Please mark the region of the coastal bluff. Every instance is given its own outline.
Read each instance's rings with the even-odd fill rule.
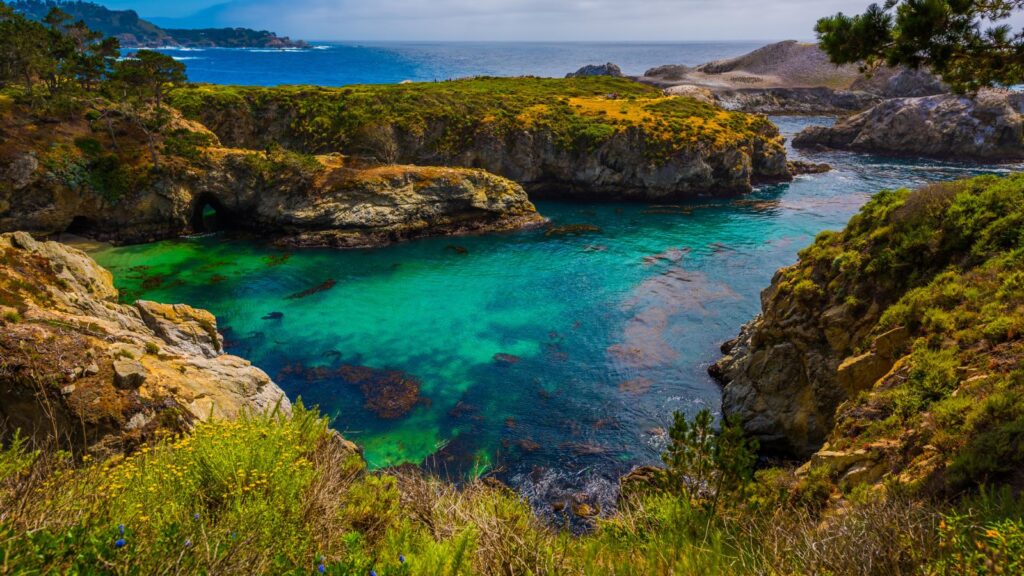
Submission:
[[[159,433],[187,431],[194,422],[211,418],[234,418],[243,413],[289,412],[291,406],[283,391],[262,371],[241,358],[225,354],[215,317],[209,312],[181,304],[170,305],[144,301],[121,305],[110,274],[84,253],[61,243],[38,241],[25,232],[0,234],[0,405],[0,419],[8,432],[16,429],[42,443],[47,437],[99,455],[129,451]]]
[[[480,78],[434,83],[329,88],[306,86],[267,88],[228,86],[192,85],[174,94],[173,102],[187,117],[210,128],[226,146],[256,149],[278,144],[292,151],[314,154],[339,153],[404,164],[435,165],[483,169],[521,184],[532,197],[589,200],[673,200],[705,195],[745,194],[757,183],[790,179],[782,137],[767,117],[733,112],[686,97],[665,96],[660,90],[625,79],[598,76],[563,79],[523,78]]]

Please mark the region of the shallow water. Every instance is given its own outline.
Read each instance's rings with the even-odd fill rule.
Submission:
[[[795,262],[797,252],[823,230],[840,228],[874,191],[1002,169],[829,153],[809,158],[832,163],[835,171],[761,189],[746,198],[696,201],[679,205],[539,203],[539,210],[557,224],[593,224],[602,231],[578,236],[547,236],[543,230],[478,237],[429,239],[376,250],[305,250],[285,253],[259,242],[216,235],[94,251],[93,256],[112,271],[124,297],[186,303],[214,311],[226,335],[230,352],[248,358],[270,374],[292,396],[331,414],[335,427],[363,446],[371,467],[423,462],[457,476],[489,469],[539,503],[582,490],[606,505],[613,499],[618,476],[637,464],[656,463],[673,410],[719,409],[719,387],[706,375],[706,367],[719,357],[718,347],[759,311],[758,295],[778,268]],[[395,371],[370,383],[419,381],[421,398],[407,414],[387,419],[368,409],[359,380],[366,374],[348,365]],[[777,118],[786,133],[825,119]]]

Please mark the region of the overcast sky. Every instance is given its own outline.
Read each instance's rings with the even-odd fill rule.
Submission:
[[[97,0],[112,8],[134,8],[144,17],[183,18],[178,23],[185,26],[242,26],[268,29],[295,37],[316,40],[550,40],[583,41],[616,40],[653,41],[813,39],[813,23],[820,17],[840,11],[858,14],[871,0],[417,0],[232,0]]]

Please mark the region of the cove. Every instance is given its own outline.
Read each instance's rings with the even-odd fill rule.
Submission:
[[[346,436],[361,445],[372,468],[415,462],[454,477],[490,470],[538,504],[583,491],[603,505],[612,502],[618,477],[635,465],[657,462],[673,412],[718,408],[720,392],[705,370],[719,356],[718,347],[759,311],[759,294],[778,268],[795,262],[798,252],[823,230],[840,228],[876,190],[1014,169],[913,161],[838,153],[804,155],[804,159],[832,164],[834,171],[764,188],[749,196],[666,205],[538,203],[538,208],[555,226],[588,225],[558,232],[541,228],[512,234],[422,240],[376,250],[306,250],[285,252],[258,240],[219,233],[137,246],[96,248],[91,254],[113,273],[123,298],[185,303],[214,311],[225,334],[227,349],[266,370],[291,396],[320,407]],[[824,119],[775,118],[785,134]]]

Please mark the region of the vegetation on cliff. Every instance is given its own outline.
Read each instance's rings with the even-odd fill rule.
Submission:
[[[778,134],[766,117],[725,111],[709,104],[685,97],[664,97],[659,90],[623,78],[604,77],[561,79],[525,78],[478,78],[444,82],[334,88],[292,86],[271,88],[203,85],[194,85],[174,95],[173,103],[188,117],[202,121],[231,142],[231,130],[219,131],[220,126],[237,122],[242,114],[250,118],[241,122],[251,126],[261,110],[273,109],[280,120],[288,122],[285,133],[244,135],[240,138],[282,138],[306,152],[340,151],[347,153],[380,155],[386,147],[382,139],[396,139],[395,131],[432,141],[432,152],[441,157],[458,155],[482,132],[499,133],[535,128],[548,130],[561,146],[572,150],[590,150],[609,140],[616,133],[636,128],[648,136],[649,156],[655,161],[687,149],[719,150]]]
[[[864,339],[849,342],[849,355],[864,354],[878,336],[903,328],[909,335],[905,351],[898,351],[893,369],[839,407],[836,426],[828,440],[830,450],[884,449],[887,470],[907,481],[926,483],[955,493],[988,485],[1024,486],[1024,226],[1024,174],[1005,178],[985,177],[953,183],[932,185],[917,191],[886,191],[875,196],[841,233],[822,233],[815,244],[801,253],[800,263],[783,274],[777,290],[792,292],[818,311],[844,305],[870,322]]]

